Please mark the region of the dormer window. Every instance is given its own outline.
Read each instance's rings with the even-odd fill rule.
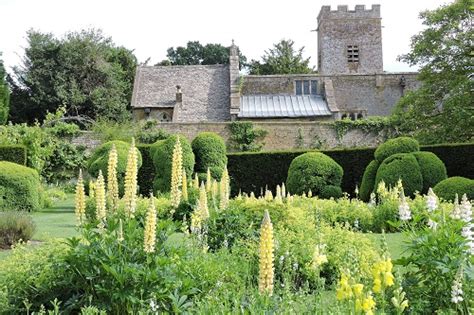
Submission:
[[[317,95],[317,80],[295,80],[295,94],[298,95]]]
[[[348,45],[347,48],[347,54],[348,62],[351,63],[359,62],[359,49],[357,45]]]

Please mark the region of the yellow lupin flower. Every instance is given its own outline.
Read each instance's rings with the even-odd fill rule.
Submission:
[[[307,194],[308,198],[312,198],[313,194],[311,188],[308,192],[308,196]]]
[[[153,194],[151,194],[150,199],[150,203],[149,208],[147,214],[144,233],[144,251],[147,253],[151,253],[155,252],[156,234],[156,225],[157,217],[155,205],[154,198]]]
[[[113,144],[108,157],[107,178],[107,194],[113,211],[116,211],[118,207],[119,195],[119,190],[116,170],[118,162],[118,157],[116,148],[114,143]]]
[[[95,187],[96,185],[94,181],[92,180],[90,180],[89,183],[89,197],[91,198],[95,198]]]
[[[272,201],[273,199],[273,195],[271,191],[267,189],[265,192],[264,200],[265,199],[267,201]]]
[[[96,203],[96,217],[98,221],[99,219],[99,225],[103,226],[104,222],[106,219],[106,202],[105,181],[101,170],[99,170],[99,173],[96,184],[96,197],[95,195]]]
[[[282,195],[281,193],[281,189],[280,185],[277,185],[276,188],[276,192],[275,199],[276,203],[281,204],[283,203]]]
[[[207,194],[204,183],[201,183],[199,199],[198,210],[203,220],[206,220],[208,217],[209,219],[209,213],[207,201]]]
[[[265,210],[264,217],[261,226],[260,232],[259,255],[259,292],[263,294],[267,294],[272,295],[273,291],[273,279],[274,275],[273,264],[273,253],[274,249],[273,236],[273,229],[271,221],[268,211],[269,210]]]
[[[182,176],[182,196],[184,201],[188,201],[188,184],[186,172],[184,168],[183,167]]]
[[[212,188],[211,185],[212,187],[212,179],[211,175],[210,168],[207,168],[206,181],[206,192],[210,193]]]
[[[352,287],[353,292],[356,297],[360,297],[362,295],[363,291],[364,285],[360,283],[356,283],[358,284],[354,284]]]
[[[198,175],[196,172],[194,178],[193,182],[193,186],[195,189],[199,189],[199,185],[200,187],[199,182]]]
[[[82,170],[80,170],[76,186],[75,195],[75,211],[77,222],[78,225],[82,225],[84,223],[85,219],[85,207],[86,209],[85,195],[84,184],[83,179]]]
[[[182,173],[182,150],[180,142],[179,137],[178,137],[174,147],[172,159],[171,182],[171,189],[170,194],[171,204],[174,208],[178,207],[181,201],[181,195]]]
[[[211,190],[211,197],[214,203],[218,199],[220,192],[220,183],[213,179],[212,181]]]
[[[125,189],[123,198],[125,205],[125,212],[128,217],[133,217],[136,209],[137,189],[138,162],[137,150],[135,146],[135,141],[133,137],[127,160],[127,164],[124,183]]]
[[[120,242],[124,241],[123,226],[123,223],[121,218],[119,221],[119,228],[118,233],[117,240]]]
[[[282,198],[286,198],[286,190],[285,183],[282,183],[281,188],[281,192]]]

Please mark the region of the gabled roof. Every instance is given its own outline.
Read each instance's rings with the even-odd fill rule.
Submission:
[[[328,107],[327,103],[323,100],[321,96],[315,95],[245,95],[241,97],[241,103],[240,112],[238,115],[239,118],[272,118],[295,117],[329,116],[332,114]]]

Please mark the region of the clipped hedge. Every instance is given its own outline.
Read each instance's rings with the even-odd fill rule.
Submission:
[[[455,177],[448,178],[438,183],[433,189],[433,190],[437,196],[445,200],[453,201],[455,198],[456,193],[460,199],[463,194],[466,194],[468,199],[470,200],[474,199],[474,180],[463,177],[457,176]]]
[[[0,211],[35,211],[40,209],[40,191],[41,187],[40,182],[39,175],[36,170],[15,163],[4,161],[0,161]]]
[[[380,163],[381,163],[387,158],[397,153],[407,153],[416,152],[420,150],[419,144],[417,140],[413,138],[409,137],[400,137],[396,138],[390,139],[385,142],[376,148],[374,155],[375,159]]]
[[[438,183],[443,180],[447,178],[447,173],[446,168],[442,160],[440,159],[432,152],[421,151],[412,153],[417,160],[420,167],[421,173],[423,180],[423,187],[421,192],[424,194],[428,192],[429,188],[433,188]]]
[[[7,161],[22,165],[26,165],[27,161],[27,150],[25,146],[19,145],[0,145],[0,161]]]
[[[365,169],[360,186],[359,191],[359,196],[361,200],[365,201],[369,201],[370,197],[371,194],[374,189],[375,182],[377,171],[379,167],[380,163],[378,161],[374,160],[372,160]]]
[[[224,140],[218,134],[211,132],[200,132],[197,136],[191,143],[196,163],[194,169],[195,172],[199,174],[206,174],[209,168],[212,177],[217,180],[220,180],[225,167],[227,165],[226,146]]]
[[[309,152],[296,157],[291,163],[288,172],[288,176],[286,182],[286,187],[291,194],[298,194],[307,193],[311,190],[314,195],[321,195],[321,193],[326,186],[333,186],[340,187],[343,174],[343,168],[327,155],[319,152]]]
[[[142,159],[142,164],[139,170],[138,175],[138,179],[139,193],[144,196],[148,196],[153,190],[153,182],[155,175],[155,169],[152,156],[151,149],[154,145],[146,144],[140,144],[135,147],[140,151]]]

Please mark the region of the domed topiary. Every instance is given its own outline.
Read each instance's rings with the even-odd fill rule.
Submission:
[[[443,180],[447,178],[447,171],[445,166],[442,160],[440,159],[432,152],[421,151],[412,153],[417,160],[420,167],[423,180],[423,188],[421,192],[424,194],[427,193],[429,188],[433,188],[438,183]]]
[[[341,187],[332,185],[328,185],[328,186],[323,187],[319,195],[319,197],[324,199],[328,199],[332,198],[337,199],[341,197],[342,197],[343,193]]]
[[[161,140],[152,148],[151,152],[154,152],[153,158],[156,174],[154,181],[154,191],[168,192],[170,189],[171,179],[172,157],[175,144],[178,138],[178,135],[174,135],[165,140]],[[179,137],[182,150],[182,164],[189,178],[191,178],[194,167],[195,159],[190,143],[186,138],[180,135]]]
[[[226,147],[224,140],[220,136],[215,133],[209,132],[200,132],[192,142],[192,148],[196,162],[194,172],[202,174],[206,174],[209,167],[212,177],[217,180],[220,180],[224,169],[227,164]]]
[[[474,199],[474,180],[463,177],[450,177],[438,183],[433,189],[434,193],[440,198],[451,201],[455,200],[455,195],[458,194],[459,199],[464,194],[466,194],[468,199],[470,200]]]
[[[399,153],[391,156],[384,160],[377,170],[375,185],[374,187],[377,187],[379,183],[383,180],[387,186],[394,187],[401,178],[405,195],[409,196],[413,196],[416,191],[421,191],[423,187],[423,179],[420,167],[417,160],[413,154],[407,153]]]
[[[130,149],[130,144],[126,142],[116,140],[118,141],[111,141],[103,144],[97,148],[89,159],[87,166],[89,174],[95,177],[98,177],[99,171],[100,169],[105,178],[108,178],[107,169],[109,153],[113,145],[115,145],[117,153],[117,176],[119,187],[120,194],[123,194],[124,186],[124,179],[126,168],[128,153]],[[138,163],[138,168],[140,168],[142,164],[142,159],[141,154],[137,149]]]
[[[381,163],[387,158],[392,155],[398,153],[409,153],[419,151],[419,145],[418,141],[412,138],[408,137],[400,137],[388,140],[379,146],[376,150],[374,154],[376,160]]]
[[[374,188],[377,171],[379,167],[380,163],[375,160],[374,160],[369,163],[364,172],[359,190],[359,198],[364,201],[368,202],[370,198],[370,194],[373,192]]]
[[[342,181],[343,171],[342,167],[330,157],[320,152],[308,152],[297,157],[291,162],[286,183],[288,191],[292,194],[298,194],[307,193],[310,189],[314,195],[319,195],[324,187],[329,185],[340,186]]]
[[[0,161],[0,211],[35,211],[40,209],[40,183],[39,176],[36,170],[15,163],[4,161]]]

